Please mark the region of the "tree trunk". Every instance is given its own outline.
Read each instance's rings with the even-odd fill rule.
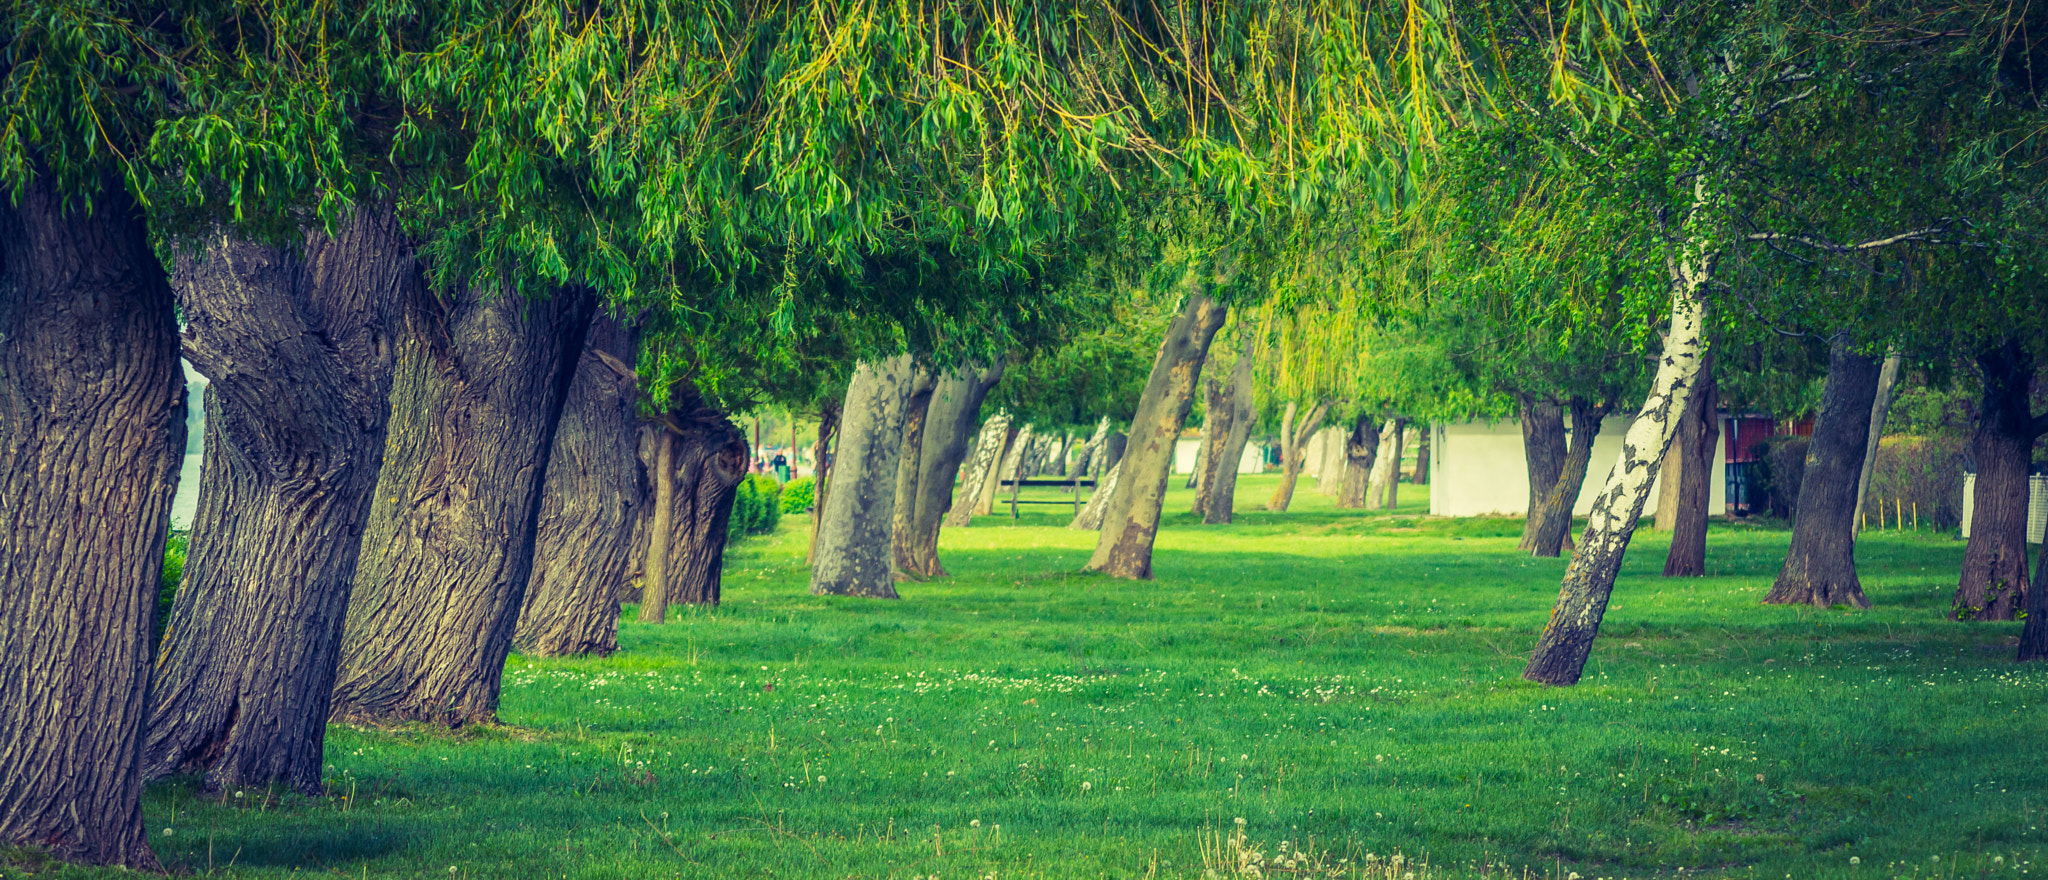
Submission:
[[[593,322],[557,429],[544,483],[534,563],[514,637],[514,647],[530,656],[608,655],[616,651],[620,599],[636,554],[634,544],[651,498],[639,456],[638,386],[628,364],[636,363],[636,333],[611,316],[601,314]]]
[[[1806,455],[1792,540],[1781,574],[1764,602],[1768,604],[1810,604],[1824,609],[1839,603],[1869,608],[1856,574],[1853,550],[1856,536],[1856,492],[1868,439],[1872,405],[1881,368],[1877,359],[1856,353],[1847,334],[1838,332],[1831,342],[1829,370],[1820,411]]]
[[[637,620],[642,623],[665,624],[665,613],[669,598],[669,554],[673,544],[676,489],[676,449],[680,442],[676,433],[661,425],[653,438],[655,459],[651,472],[653,503],[648,529],[642,537],[648,541],[643,568],[642,585]]]
[[[936,392],[938,379],[927,370],[918,369],[914,375],[912,388],[906,402],[901,426],[890,529],[892,577],[906,580],[914,575],[902,564],[908,558],[910,549],[906,543],[914,526],[920,473],[923,467],[924,439],[930,406]]]
[[[694,385],[685,383],[672,391],[672,404],[663,425],[673,445],[672,478],[675,485],[667,532],[665,602],[716,607],[721,600],[723,554],[728,542],[729,524],[739,484],[747,477],[751,460],[747,438],[727,413],[707,403]],[[648,603],[642,602],[642,621],[662,622],[661,618],[648,616]],[[664,533],[655,531],[650,540]]]
[[[1336,507],[1350,509],[1363,509],[1366,505],[1370,478],[1379,452],[1381,429],[1378,419],[1371,413],[1361,413],[1356,417],[1354,427],[1345,443],[1346,461]]]
[[[1902,357],[1898,354],[1890,354],[1884,361],[1879,373],[1876,390],[1872,405],[1868,437],[1856,495],[1856,510],[1860,516],[1864,510],[1865,500],[1888,417],[1888,413],[1898,375],[1902,366]]]
[[[1950,617],[1957,620],[2013,620],[2023,604],[2028,585],[2026,547],[2031,449],[2041,427],[2030,412],[2029,385],[2035,369],[2032,357],[2015,342],[2010,341],[1977,357],[1983,386],[1977,427],[1970,446],[1977,466],[1970,536]]]
[[[974,515],[991,515],[1005,475],[1013,472],[1015,458],[1020,439],[1028,439],[1028,426],[1021,426],[1012,421],[1007,421],[1004,435],[994,450],[995,457],[993,466],[987,475],[979,496],[979,501],[974,510]]]
[[[1671,320],[1647,400],[1623,437],[1621,452],[1591,510],[1588,525],[1563,579],[1559,599],[1523,673],[1525,679],[1553,685],[1570,685],[1578,682],[1595,640],[1624,554],[1656,479],[1658,467],[1692,393],[1707,350],[1705,333],[1706,303],[1702,289],[1711,274],[1711,258],[1683,250],[1671,260]]]
[[[1344,450],[1347,434],[1340,426],[1332,426],[1324,429],[1319,470],[1316,483],[1316,491],[1320,494],[1334,498],[1340,494],[1345,478],[1347,457]]]
[[[1110,419],[1106,415],[1099,420],[1095,430],[1081,451],[1076,467],[1076,476],[1083,479],[1092,476],[1100,476],[1105,469],[1102,464],[1109,435]]]
[[[1239,365],[1233,369],[1228,403],[1235,409],[1229,417],[1229,429],[1220,448],[1214,450],[1217,460],[1207,477],[1210,482],[1202,490],[1208,497],[1203,513],[1204,524],[1229,524],[1234,516],[1235,486],[1242,457],[1256,419],[1250,352],[1240,354]]]
[[[1398,503],[1398,483],[1399,471],[1404,452],[1405,418],[1389,419],[1381,435],[1381,447],[1378,453],[1369,490],[1370,506],[1385,509],[1394,509]]]
[[[1229,378],[1216,376],[1212,371],[1204,385],[1204,421],[1200,440],[1186,486],[1196,490],[1191,512],[1209,522],[1209,507],[1216,481],[1215,471],[1224,457],[1221,451],[1229,442],[1232,425],[1238,409],[1232,397],[1236,384]],[[1220,522],[1229,522],[1227,514]]]
[[[1070,525],[1071,529],[1087,531],[1099,530],[1108,509],[1109,499],[1113,497],[1118,483],[1121,469],[1121,461],[1110,467],[1109,471],[1099,479],[1097,487],[1081,511]]]
[[[1533,557],[1557,558],[1569,546],[1573,512],[1590,466],[1591,451],[1608,407],[1574,396],[1567,407],[1572,426],[1563,468],[1543,502],[1534,513],[1534,546],[1530,552]]]
[[[908,354],[876,362],[863,362],[857,367],[844,404],[839,453],[812,569],[811,593],[818,595],[843,595],[894,599],[891,532],[898,460],[902,449],[901,430],[916,371]]]
[[[1097,546],[1086,568],[1121,578],[1150,579],[1153,548],[1173,459],[1175,443],[1185,422],[1211,342],[1227,318],[1227,307],[1210,296],[1207,289],[1191,290],[1181,311],[1166,332],[1133,421],[1119,489],[1109,500]]]
[[[1420,436],[1418,444],[1418,453],[1415,466],[1415,475],[1412,480],[1413,485],[1427,485],[1430,481],[1430,471],[1431,463],[1430,458],[1432,433],[1427,422],[1420,429]]]
[[[205,460],[191,546],[158,665],[143,762],[147,778],[203,770],[207,790],[285,783],[308,795],[322,790],[324,736],[346,609],[383,454],[393,365],[391,342],[404,306],[418,297],[423,280],[388,205],[357,212],[334,237],[311,232],[301,253],[213,234],[203,257],[181,257],[175,281],[187,320],[186,355],[208,379]]]
[[[2026,596],[2026,615],[2016,659],[2022,662],[2048,659],[2048,589],[2029,591]],[[2043,541],[2043,555],[2036,569],[2048,568],[2048,541]]]
[[[934,392],[926,418],[920,464],[910,519],[895,537],[898,550],[897,565],[906,572],[926,578],[943,576],[947,573],[936,555],[940,531],[953,504],[952,500],[969,440],[983,401],[1002,375],[1004,367],[1000,361],[986,368],[965,366],[948,373]],[[961,485],[973,487],[972,475]]]
[[[1214,458],[1208,451],[1212,434],[1220,444],[1227,436],[1227,426],[1218,421],[1216,431],[1211,431],[1209,422],[1217,418],[1208,414],[1208,407],[1205,400],[1205,420],[1202,437],[1196,447],[1195,456],[1184,484],[1185,489],[1202,489],[1206,472]],[[1196,496],[1194,513],[1200,514],[1206,501],[1206,493],[1200,493]],[[1218,386],[1212,375],[1210,388],[1214,389]]]
[[[1567,445],[1563,408],[1552,401],[1521,395],[1519,399],[1520,419],[1529,484],[1523,533],[1517,549],[1533,553],[1539,545],[1538,536],[1542,522],[1540,513],[1565,468]]]
[[[838,428],[840,412],[839,405],[833,402],[826,402],[821,407],[819,429],[813,447],[813,499],[810,520],[810,534],[807,546],[806,565],[810,564],[815,558],[819,534],[828,490],[831,453],[831,443]]]
[[[170,508],[185,444],[185,397],[172,295],[134,202],[116,181],[104,183],[87,207],[57,195],[46,172],[0,207],[0,479],[0,683],[0,844],[44,847],[64,861],[159,869],[146,841],[141,806],[141,756],[158,585]]]
[[[1328,402],[1321,400],[1311,407],[1308,413],[1297,423],[1290,426],[1283,422],[1282,443],[1282,481],[1267,506],[1269,511],[1284,512],[1289,508],[1299,477],[1305,463],[1305,452],[1308,441],[1319,429],[1329,407]]]
[[[413,720],[458,726],[470,722],[494,723],[502,671],[531,572],[542,488],[555,432],[595,308],[590,291],[565,287],[544,301],[465,288],[416,299],[399,342],[388,443],[348,611],[331,715],[337,718],[373,723]]]
[[[1686,414],[1672,445],[1678,456],[1667,455],[1667,461],[1681,462],[1678,472],[1662,475],[1666,484],[1676,484],[1679,488],[1673,503],[1675,516],[1671,527],[1672,539],[1664,571],[1666,577],[1700,577],[1705,575],[1705,557],[1715,450],[1719,443],[1718,390],[1710,352],[1698,380],[1698,385],[1685,410]]]
[[[955,528],[968,526],[988,495],[990,478],[997,470],[1008,438],[1011,421],[1007,413],[998,413],[986,421],[974,442],[973,457],[960,488],[960,494],[954,500],[944,520],[944,525]]]

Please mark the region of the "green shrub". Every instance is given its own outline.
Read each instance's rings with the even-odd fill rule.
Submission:
[[[188,534],[173,532],[167,542],[160,577],[157,613],[157,635],[160,639],[164,633],[177,589],[181,581],[189,543]]]
[[[1794,435],[1781,435],[1765,439],[1757,444],[1758,460],[1751,490],[1753,499],[1761,503],[1771,516],[1786,519],[1794,518],[1804,469],[1804,460],[1810,444],[1810,437]]]
[[[793,480],[783,486],[781,496],[780,509],[783,514],[801,514],[809,511],[815,503],[815,480],[811,477],[802,477]]]
[[[733,511],[728,530],[728,540],[733,541],[745,536],[772,532],[777,526],[781,513],[781,485],[771,476],[764,474],[752,474],[741,481],[736,491]]]

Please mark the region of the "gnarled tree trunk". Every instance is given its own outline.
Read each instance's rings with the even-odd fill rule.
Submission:
[[[898,568],[921,577],[941,577],[947,573],[936,555],[941,525],[946,520],[976,418],[987,394],[1002,377],[1003,363],[983,368],[967,366],[948,372],[935,388],[926,414],[919,468],[906,521],[898,524],[895,539]],[[963,486],[973,487],[974,476],[970,474]]]
[[[87,211],[83,200],[60,197],[45,172],[0,207],[0,475],[0,740],[0,844],[43,847],[62,860],[154,870],[160,866],[145,841],[141,804],[141,753],[158,585],[170,506],[185,445],[185,397],[171,293],[134,202],[115,180],[104,183]]]
[[[2033,358],[2018,343],[2010,341],[1977,357],[1983,388],[1977,426],[1970,447],[1977,466],[1970,535],[1950,617],[1959,620],[2013,620],[2023,604],[2028,585],[2026,525],[2030,492],[2028,484],[2033,442],[2048,422],[2048,416],[2036,419],[2030,412],[2029,387],[2034,371]]]
[[[346,609],[383,454],[393,365],[392,343],[404,306],[418,296],[424,282],[388,205],[361,210],[334,235],[308,233],[302,254],[214,233],[203,256],[180,258],[176,281],[188,325],[185,350],[198,372],[208,377],[205,461],[190,550],[158,666],[144,757],[150,778],[204,770],[206,788],[265,786],[279,781],[309,795],[322,789],[324,737]]]
[[[1583,398],[1573,397],[1567,407],[1572,427],[1562,471],[1541,505],[1533,513],[1534,545],[1530,552],[1535,557],[1558,557],[1570,544],[1570,532],[1574,509],[1589,467],[1592,448],[1607,410],[1607,403],[1596,404]]]
[[[1856,353],[1846,333],[1837,333],[1831,342],[1830,363],[1822,405],[1806,455],[1793,536],[1781,574],[1764,602],[1768,604],[1811,604],[1825,609],[1839,603],[1869,608],[1856,574],[1854,561],[1856,491],[1867,441],[1871,406],[1879,374],[1878,360]]]
[[[1529,478],[1528,500],[1525,509],[1524,527],[1518,549],[1527,552],[1534,552],[1539,545],[1538,536],[1543,521],[1540,513],[1564,470],[1568,446],[1563,407],[1552,401],[1521,394],[1518,399],[1526,465]]]
[[[1246,445],[1256,420],[1250,352],[1240,353],[1239,365],[1233,368],[1228,402],[1234,409],[1229,422],[1229,429],[1220,448],[1214,450],[1216,459],[1201,490],[1207,501],[1202,507],[1204,524],[1229,524],[1234,516],[1235,486]]]
[[[1308,441],[1318,431],[1329,408],[1328,401],[1317,401],[1299,421],[1288,425],[1288,420],[1283,420],[1282,443],[1282,481],[1267,505],[1269,511],[1284,512],[1289,508],[1299,476],[1305,464],[1305,452]]]
[[[1710,509],[1714,458],[1720,435],[1718,409],[1719,401],[1710,352],[1699,376],[1698,386],[1687,405],[1683,422],[1673,440],[1672,449],[1676,454],[1667,454],[1667,461],[1679,461],[1678,473],[1664,473],[1663,482],[1679,487],[1673,499],[1672,540],[1664,570],[1666,577],[1699,577],[1705,575],[1706,538]]]
[[[916,377],[911,357],[906,354],[875,362],[862,362],[856,369],[844,403],[838,455],[812,566],[811,593],[819,595],[841,595],[898,599],[892,576],[892,528],[898,460],[902,449],[902,423]]]
[[[1086,569],[1119,577],[1145,579],[1151,576],[1152,551],[1173,460],[1175,443],[1185,423],[1211,342],[1227,317],[1227,307],[1210,296],[1207,288],[1190,291],[1179,315],[1168,328],[1134,417],[1117,492],[1110,498],[1096,548]]]
[[[1000,412],[986,420],[973,444],[973,459],[968,467],[958,494],[944,520],[944,525],[955,528],[969,526],[973,516],[980,512],[990,493],[991,478],[996,474],[1010,434],[1011,420],[1009,414]]]
[[[628,365],[636,362],[637,334],[614,316],[600,314],[593,322],[556,432],[545,480],[537,530],[535,560],[515,633],[514,647],[531,656],[607,655],[616,651],[620,600],[635,555],[633,543],[649,500],[648,480],[639,461],[638,384]]]
[[[910,394],[906,402],[900,432],[900,447],[895,474],[896,481],[890,531],[891,541],[891,560],[894,578],[908,580],[913,576],[902,565],[909,551],[904,541],[914,524],[918,482],[923,465],[924,437],[931,403],[937,388],[939,378],[920,368],[915,376]]]
[[[589,290],[564,288],[544,301],[462,288],[415,300],[399,345],[388,442],[347,615],[331,715],[371,723],[414,720],[451,725],[495,722],[502,672],[531,572],[542,488],[557,426],[596,305]]]
[[[659,605],[650,610],[653,578],[651,570],[643,594],[640,619],[647,622],[664,623],[667,603],[714,606],[721,602],[723,554],[728,542],[729,525],[739,483],[747,477],[750,455],[748,440],[727,413],[707,403],[695,386],[685,383],[674,388],[669,411],[661,421],[670,446],[671,506],[666,530],[649,529],[649,556],[655,552],[654,543],[666,539],[664,574]]]
[[[1366,506],[1370,478],[1379,452],[1381,431],[1380,424],[1375,415],[1367,412],[1357,415],[1353,428],[1345,442],[1346,461],[1336,507],[1360,510]]]

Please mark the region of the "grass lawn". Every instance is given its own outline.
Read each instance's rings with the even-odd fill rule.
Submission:
[[[809,597],[800,519],[730,555],[724,606],[658,627],[625,622],[616,657],[509,662],[500,729],[466,732],[332,730],[329,798],[310,800],[250,790],[204,800],[188,780],[152,787],[145,803],[155,851],[181,871],[221,876],[962,878],[1254,876],[1238,868],[1263,853],[1262,875],[1376,877],[1992,877],[2048,875],[2047,667],[2012,663],[2017,624],[1952,624],[1941,619],[1964,546],[1949,535],[1873,533],[1858,544],[1870,612],[1760,606],[1789,538],[1785,530],[1716,525],[1706,580],[1663,580],[1664,535],[1640,533],[1583,685],[1565,690],[1526,685],[1517,675],[1552,603],[1564,563],[1517,555],[1518,520],[1430,520],[1417,486],[1397,512],[1338,512],[1306,482],[1290,514],[1262,511],[1275,477],[1245,477],[1235,526],[1196,525],[1177,479],[1151,583],[1078,575],[1095,536],[1065,529],[1067,508],[1036,506],[944,534],[949,580],[901,585],[902,602]],[[0,861],[0,875],[96,876],[90,872]],[[1311,850],[1290,872],[1278,856]]]

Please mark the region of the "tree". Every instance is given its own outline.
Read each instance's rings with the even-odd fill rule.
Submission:
[[[1823,609],[1838,604],[1869,608],[1855,571],[1854,550],[1857,529],[1855,496],[1867,446],[1871,409],[1878,385],[1879,359],[1858,352],[1846,333],[1837,333],[1830,343],[1830,366],[1825,395],[1806,458],[1794,531],[1784,568],[1764,602],[1768,604],[1810,604]]]
[[[942,376],[932,396],[926,416],[918,472],[911,499],[898,498],[899,509],[908,508],[908,517],[895,528],[896,564],[900,570],[922,577],[938,577],[947,574],[937,556],[940,528],[954,502],[956,476],[967,453],[974,422],[984,399],[1003,376],[1003,361],[982,368],[970,365],[954,368]],[[973,496],[980,488],[972,471],[961,483],[962,495]],[[972,497],[965,497],[962,506],[971,510]]]
[[[906,354],[879,361],[862,362],[855,371],[842,412],[839,449],[812,567],[812,594],[899,599],[893,584],[891,525],[895,507],[896,471],[903,446],[902,431],[905,409],[914,388],[916,368],[912,358]]]
[[[1678,462],[1676,473],[1667,469],[1662,476],[1666,486],[1676,488],[1660,498],[1659,517],[1661,521],[1668,506],[1672,515],[1672,539],[1664,570],[1665,577],[1699,577],[1705,575],[1706,540],[1715,453],[1719,440],[1719,393],[1711,361],[1703,371],[1701,385],[1689,402],[1666,462]]]
[[[1317,400],[1297,422],[1293,417],[1297,404],[1289,402],[1287,417],[1283,418],[1282,435],[1282,481],[1267,506],[1270,511],[1283,512],[1289,507],[1299,475],[1305,463],[1307,441],[1319,430],[1330,408],[1328,400]]]
[[[1250,337],[1246,336],[1227,380],[1220,381],[1212,371],[1207,384],[1202,443],[1194,468],[1200,477],[1194,508],[1205,524],[1229,524],[1232,519],[1235,496],[1235,482],[1246,444],[1257,417],[1252,380],[1253,362]]]

